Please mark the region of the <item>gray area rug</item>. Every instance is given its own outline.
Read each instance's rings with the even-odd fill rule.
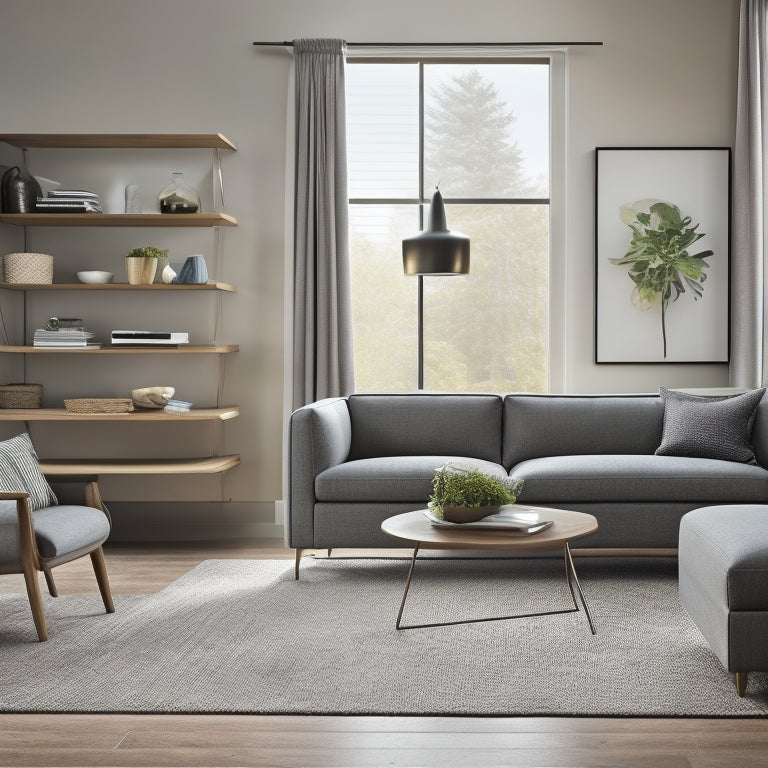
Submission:
[[[50,641],[38,644],[25,595],[0,595],[0,712],[118,712],[463,715],[700,716],[765,716],[768,712],[768,674],[751,673],[746,698],[738,699],[734,684],[678,604],[675,560],[577,558],[576,565],[598,633],[591,635],[584,612],[422,629],[394,629],[408,565],[407,560],[305,560],[299,582],[293,580],[293,564],[283,561],[208,560],[156,595],[115,596],[117,613],[106,616],[98,596],[45,598]],[[428,560],[418,562],[403,620],[409,624],[558,609],[569,605],[570,597],[560,560]]]

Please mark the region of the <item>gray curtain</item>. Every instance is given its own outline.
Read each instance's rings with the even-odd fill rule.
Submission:
[[[766,8],[768,0],[742,0],[740,14],[736,139],[734,152],[732,218],[733,231],[731,273],[731,348],[730,385],[737,387],[756,387],[765,384],[768,366],[766,302],[768,295],[766,288],[766,258],[765,225],[768,191],[764,161],[766,154],[766,120],[768,116],[766,54]]]
[[[350,274],[348,246],[348,211],[345,102],[345,44],[343,40],[294,40],[296,116],[294,256],[293,401],[293,408],[327,397],[349,394],[354,390]]]

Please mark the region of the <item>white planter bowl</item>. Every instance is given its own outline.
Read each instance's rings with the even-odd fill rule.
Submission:
[[[89,271],[80,271],[75,274],[81,283],[94,284],[102,284],[111,282],[113,277],[113,272],[91,270]]]

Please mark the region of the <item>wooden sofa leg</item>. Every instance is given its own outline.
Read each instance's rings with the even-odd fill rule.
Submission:
[[[744,696],[746,692],[748,672],[736,672],[735,676],[735,680],[737,692],[740,697]]]
[[[296,548],[295,565],[295,580],[299,579],[300,562],[303,555],[304,549],[300,548]]]
[[[28,598],[31,607],[34,623],[37,631],[38,637],[41,642],[47,641],[48,637],[42,597],[37,571],[31,568],[24,567],[24,576]]]
[[[107,613],[114,613],[115,611],[102,547],[99,547],[90,553],[90,556],[96,577],[100,593]]]

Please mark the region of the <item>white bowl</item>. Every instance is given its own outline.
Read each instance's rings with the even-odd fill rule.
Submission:
[[[93,284],[98,283],[108,283],[112,281],[113,273],[104,271],[90,270],[92,271],[80,271],[76,273],[78,280],[83,283]]]

